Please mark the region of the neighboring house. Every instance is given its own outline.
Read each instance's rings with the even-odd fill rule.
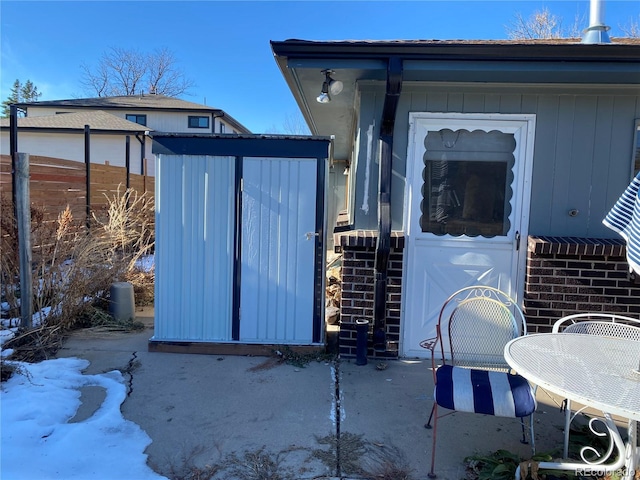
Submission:
[[[18,149],[27,153],[80,161],[84,161],[83,134],[82,120],[90,127],[92,133],[108,134],[112,136],[107,143],[102,141],[99,149],[91,140],[91,162],[125,166],[125,139],[127,135],[135,137],[137,141],[131,140],[131,158],[138,160],[131,163],[135,173],[142,173],[146,158],[147,174],[154,175],[154,160],[150,146],[151,142],[145,139],[145,132],[180,133],[250,133],[248,129],[222,110],[162,95],[140,94],[139,95],[46,101],[17,104],[27,115],[18,120]],[[9,126],[8,119],[3,119],[0,128],[2,132],[2,154],[9,154],[8,130]],[[63,136],[59,134],[77,133],[78,137]],[[115,140],[115,136],[120,136],[120,141]]]
[[[640,39],[614,39],[610,44],[587,44],[578,40],[520,41],[272,41],[276,61],[314,135],[333,136],[333,161],[349,167],[347,211],[335,231],[334,242],[343,254],[340,348],[343,355],[355,355],[357,318],[371,320],[371,355],[426,357],[420,341],[433,336],[440,306],[453,291],[471,284],[486,284],[504,289],[524,307],[531,331],[548,331],[553,320],[566,313],[588,310],[640,314],[640,290],[628,279],[622,241],[600,222],[632,179],[640,126]],[[341,93],[331,93],[331,80],[343,82]]]

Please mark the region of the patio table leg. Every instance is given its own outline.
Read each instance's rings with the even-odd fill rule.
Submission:
[[[540,470],[562,470],[573,471],[574,473],[585,472],[600,472],[604,471],[611,472],[619,470],[626,466],[626,472],[623,480],[634,480],[634,473],[632,469],[635,463],[635,453],[638,451],[632,447],[636,442],[635,434],[632,431],[630,420],[629,439],[627,446],[624,444],[615,424],[615,423],[609,414],[604,414],[604,422],[610,435],[613,443],[610,448],[609,454],[615,446],[618,452],[617,461],[606,465],[601,462],[589,462],[583,457],[584,463],[576,462],[539,462],[538,466]],[[516,470],[515,480],[520,480],[520,474],[521,468],[519,465]],[[603,458],[603,461],[610,455],[606,454]],[[636,432],[635,424],[632,429]]]
[[[625,480],[633,480],[635,477],[635,470],[638,468],[640,451],[638,445],[638,422],[629,419],[628,430],[628,440],[626,452],[626,464],[627,470],[625,474]]]

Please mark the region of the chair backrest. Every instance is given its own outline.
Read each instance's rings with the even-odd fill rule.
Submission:
[[[640,341],[640,320],[616,314],[598,313],[581,313],[564,317],[556,321],[552,329],[552,333],[574,333],[595,335],[630,339]]]
[[[446,300],[440,312],[437,328],[439,348],[443,364],[499,370],[510,370],[504,358],[504,347],[510,340],[526,333],[526,322],[520,308],[507,294],[495,288],[483,286],[472,286],[457,291]]]

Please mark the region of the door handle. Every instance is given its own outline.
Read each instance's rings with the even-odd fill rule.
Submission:
[[[516,251],[518,251],[520,248],[520,242],[521,236],[519,231],[518,230],[515,234],[516,247]]]
[[[306,240],[311,240],[312,237],[319,237],[319,233],[315,232],[308,232],[304,235],[306,236]]]

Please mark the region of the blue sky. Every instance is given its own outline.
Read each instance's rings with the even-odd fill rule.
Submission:
[[[287,117],[295,115],[298,109],[273,58],[269,41],[294,38],[307,40],[386,39],[507,39],[507,29],[518,12],[525,17],[546,7],[569,27],[578,19],[581,28],[587,28],[589,17],[589,0],[397,1],[153,1],[0,1],[1,62],[0,67],[0,98],[7,99],[14,80],[32,80],[43,94],[40,101],[93,96],[81,86],[81,64],[95,65],[102,53],[114,47],[151,52],[157,48],[168,47],[174,54],[179,66],[196,84],[183,99],[223,109],[254,132],[272,132],[283,127]],[[622,36],[621,27],[640,22],[640,0],[605,0],[605,23],[611,27],[610,36]]]

